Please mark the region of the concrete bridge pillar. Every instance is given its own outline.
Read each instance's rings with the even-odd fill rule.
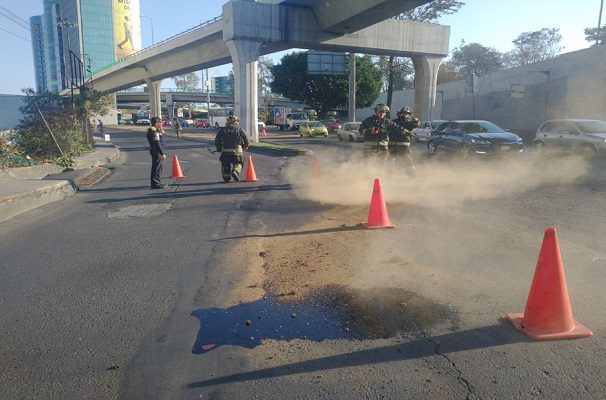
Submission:
[[[170,93],[166,93],[165,97],[165,101],[167,110],[167,117],[171,119],[175,118],[174,110],[174,106],[173,95]]]
[[[257,41],[245,40],[229,40],[225,42],[231,56],[234,73],[234,90],[235,96],[234,103],[234,108],[240,119],[241,128],[243,129],[252,141],[259,141],[257,119],[258,121],[258,105],[257,60],[259,56],[262,43]]]
[[[155,116],[158,117],[162,117],[161,112],[161,104],[160,87],[163,80],[153,81],[146,79],[146,83],[148,88],[149,99],[150,109],[150,118]]]
[[[417,56],[411,57],[415,70],[415,101],[413,114],[423,120],[429,120],[435,117],[436,90],[438,70],[443,58],[441,57]]]

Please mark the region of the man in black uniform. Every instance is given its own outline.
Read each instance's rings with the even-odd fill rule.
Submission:
[[[150,121],[151,126],[147,131],[146,136],[150,146],[150,154],[152,159],[151,174],[151,189],[162,189],[166,187],[165,185],[161,184],[161,176],[163,168],[163,161],[166,160],[166,155],[164,151],[163,138],[164,132],[162,128],[162,120],[158,117],[152,117]]]
[[[412,157],[411,145],[414,135],[411,130],[419,126],[418,118],[411,119],[411,109],[405,106],[400,109],[397,115],[397,118],[392,121],[404,130],[392,130],[389,135],[389,149],[390,155],[396,163],[403,158],[408,168],[409,174],[414,175],[414,171],[415,169]]]
[[[247,149],[249,145],[248,139],[245,133],[239,126],[239,118],[231,114],[226,121],[226,126],[221,128],[215,138],[215,147],[217,152],[221,152],[220,160],[222,176],[223,180],[227,183],[232,177],[236,183],[239,181],[239,176],[244,162],[243,151]]]
[[[383,104],[377,104],[374,109],[375,113],[371,116],[365,119],[360,126],[359,132],[364,135],[364,156],[377,155],[383,157],[387,157],[388,153],[389,136],[389,132],[393,130],[401,131],[402,129],[397,125],[386,117],[389,111],[389,107]]]

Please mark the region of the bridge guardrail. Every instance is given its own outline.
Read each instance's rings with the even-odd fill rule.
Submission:
[[[114,66],[124,62],[140,53],[161,45],[166,42],[185,35],[186,34],[210,24],[219,21],[223,17],[219,16],[209,20],[201,23],[187,30],[165,39],[153,45],[140,50],[120,59],[115,61],[112,63],[98,69],[94,71],[87,76],[87,80],[91,78],[96,74],[101,72]]]

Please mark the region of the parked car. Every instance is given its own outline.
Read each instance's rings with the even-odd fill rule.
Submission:
[[[301,138],[305,135],[312,137],[315,136],[322,135],[326,137],[328,136],[328,130],[325,125],[318,121],[310,121],[304,122],[299,126],[299,133]]]
[[[413,128],[412,132],[415,136],[417,140],[424,141],[428,141],[431,137],[431,132],[437,128],[441,124],[449,121],[443,120],[432,120],[430,121],[422,121],[417,128]]]
[[[342,124],[339,121],[330,119],[332,120],[320,120],[319,122],[323,123],[326,126],[329,133],[336,133],[340,129]]]
[[[140,118],[136,120],[135,124],[138,125],[150,125],[150,119],[146,118]]]
[[[362,122],[345,122],[342,126],[337,132],[337,135],[340,141],[359,142],[364,142],[364,135],[359,132],[359,128]]]
[[[542,152],[548,150],[577,153],[583,155],[587,160],[606,153],[606,122],[600,120],[580,119],[561,119],[557,120],[550,120],[543,123],[538,129],[535,136],[535,146],[537,151]]]
[[[200,128],[206,128],[211,127],[210,121],[207,119],[196,119],[194,122],[194,126]]]
[[[516,154],[522,152],[524,147],[523,142],[521,137],[514,133],[508,132],[497,125],[491,122],[483,120],[459,120],[455,121],[448,121],[441,124],[432,132],[431,138],[427,144],[428,151],[430,155],[434,155],[438,153],[445,152],[459,154],[462,158],[466,159],[474,155],[478,156],[482,156],[502,154]]]

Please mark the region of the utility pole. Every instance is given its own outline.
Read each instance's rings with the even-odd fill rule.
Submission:
[[[599,14],[598,24],[596,36],[596,46],[598,46],[600,45],[599,41],[600,35],[601,26],[601,22],[603,7],[603,0],[601,0],[601,2]]]

